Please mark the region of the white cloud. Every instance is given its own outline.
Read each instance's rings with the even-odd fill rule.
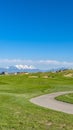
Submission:
[[[61,62],[54,60],[40,60],[39,63],[44,64],[53,64],[57,65]]]
[[[47,69],[51,68],[64,67],[73,68],[73,62],[68,62],[64,61],[60,62],[62,61],[52,60],[30,60],[16,59],[0,59],[0,66],[6,66],[15,65],[19,65],[16,67],[23,68],[30,68],[30,69],[34,68],[35,65],[37,69],[38,68],[42,68]]]
[[[20,62],[27,63],[25,62],[31,63],[33,61],[31,60],[27,60],[15,59],[0,59],[0,63],[22,63]]]
[[[41,60],[40,63],[41,64],[48,66],[52,67],[51,68],[64,67],[73,68],[73,62],[68,62],[64,61],[60,62],[62,61],[50,60]]]

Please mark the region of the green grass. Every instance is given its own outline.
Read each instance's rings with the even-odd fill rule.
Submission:
[[[62,101],[64,102],[73,104],[73,93],[69,93],[71,94],[67,94],[56,97],[57,100]]]
[[[43,73],[38,73],[36,74],[23,75],[19,75],[13,76],[14,75],[6,76],[0,76],[0,130],[73,130],[73,115],[71,115],[60,112],[55,111],[48,109],[32,104],[29,100],[33,97],[49,93],[61,91],[68,91],[72,90],[73,92],[73,82],[72,78],[65,78],[62,73],[47,73],[41,74]],[[30,78],[28,77],[32,75],[36,75],[39,77],[37,78]],[[48,75],[49,78],[43,78],[44,75]]]

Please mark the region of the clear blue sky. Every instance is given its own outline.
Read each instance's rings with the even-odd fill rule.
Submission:
[[[0,59],[12,59],[39,60],[49,60],[47,59],[53,60],[73,62],[73,1],[71,0],[0,0]]]

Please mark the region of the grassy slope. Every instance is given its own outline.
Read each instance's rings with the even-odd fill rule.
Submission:
[[[67,94],[60,96],[56,97],[57,100],[69,103],[73,104],[73,93],[69,94]]]
[[[29,99],[36,96],[44,94],[58,91],[62,91],[73,90],[73,80],[69,78],[69,81],[68,78],[64,78],[61,73],[57,74],[45,74],[44,75],[48,75],[49,77],[48,79],[43,78],[43,75],[43,74],[37,73],[39,74],[35,74],[40,78],[29,78],[29,75],[25,76],[26,75],[8,76],[0,76],[0,130],[73,130],[73,115],[69,115],[64,113],[54,111],[40,107],[29,102]]]

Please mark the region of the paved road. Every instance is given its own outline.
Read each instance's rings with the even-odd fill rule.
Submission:
[[[70,114],[73,114],[73,104],[71,104],[59,101],[56,100],[55,97],[65,94],[69,93],[73,93],[73,91],[67,91],[65,92],[59,92],[48,94],[34,98],[33,98],[30,100],[31,102],[40,106],[54,110],[59,111]]]

